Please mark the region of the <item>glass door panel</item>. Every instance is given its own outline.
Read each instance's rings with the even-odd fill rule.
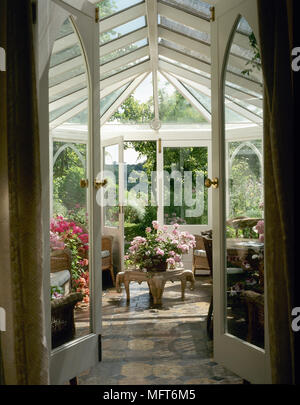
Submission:
[[[99,27],[94,21],[94,9],[92,8],[83,13],[75,8],[70,8],[62,2],[61,13],[68,16],[59,31],[55,22],[47,27],[47,35],[55,38],[49,68],[47,81],[41,83],[41,91],[48,91],[49,98],[50,166],[50,242],[51,246],[49,283],[52,291],[45,299],[50,308],[47,312],[47,335],[53,339],[50,356],[50,384],[63,384],[97,364],[100,358],[101,310],[101,236],[100,209],[96,200],[97,189],[94,181],[100,171],[100,129],[99,42]],[[82,130],[80,134],[76,131],[70,130],[71,126],[65,123],[81,124]]]
[[[208,225],[208,191],[204,186],[204,180],[208,174],[208,146],[198,146],[196,147],[164,147],[163,151],[164,173],[164,224],[168,225],[172,225],[176,223],[180,225]]]
[[[124,143],[124,175],[125,189],[124,223],[125,251],[129,248],[130,243],[135,236],[145,236],[145,229],[152,226],[152,221],[157,220],[157,194],[156,185],[157,149],[156,141],[128,141]]]
[[[211,168],[210,141],[186,140],[181,142],[179,147],[178,142],[170,141],[162,141],[162,162],[158,165],[162,171],[160,190],[159,221],[165,225],[170,227],[177,223],[182,231],[186,231],[198,236],[204,231],[211,229],[211,210],[209,209],[211,202],[211,191],[204,187],[204,182],[206,177],[210,176]],[[193,268],[193,254],[190,252],[182,257],[185,268]]]
[[[103,142],[102,152],[103,170],[102,177],[107,180],[107,184],[103,189],[101,198],[102,198],[101,204],[103,208],[103,234],[111,237],[113,241],[113,263],[114,271],[117,272],[122,271],[124,264],[124,207],[124,176],[123,153],[123,141],[121,137],[110,141]]]
[[[212,53],[212,134],[213,175],[218,181],[217,187],[212,190],[213,222],[213,326],[214,356],[215,360],[251,383],[271,383],[268,339],[267,310],[265,296],[266,292],[264,254],[264,210],[263,147],[263,86],[260,62],[259,34],[256,2],[251,0],[240,2],[229,0],[216,7],[216,19],[211,23]],[[233,124],[225,111],[228,106],[237,108],[238,113],[246,120]]]
[[[81,180],[87,178],[87,145],[53,141],[53,184],[52,215],[50,227],[51,259],[51,271],[50,276],[52,307],[52,350],[64,343],[90,333],[89,282],[89,233],[87,191],[79,185]],[[69,315],[67,311],[60,311],[60,305],[62,307],[66,298],[70,293],[76,299],[76,293],[82,294],[74,304],[74,332],[67,327]]]
[[[104,224],[106,227],[119,228],[119,145],[117,144],[115,145],[110,145],[103,148],[104,153],[103,157],[104,167],[104,176],[108,181],[104,194]]]
[[[262,155],[263,143],[263,127],[257,124],[252,130],[251,138],[244,135],[248,133],[240,128],[233,141],[229,123],[225,114],[225,139],[227,155],[226,204],[226,258],[225,262],[226,294],[226,313],[225,328],[228,333],[257,346],[264,348],[264,242],[263,163]],[[245,95],[243,102],[247,104],[246,97],[249,101],[248,106],[251,110],[251,103],[262,101],[262,77],[257,40],[250,26],[244,18],[240,18],[232,39],[225,76],[225,97],[233,83],[239,80],[237,76],[233,75],[233,68],[239,63],[239,70],[242,80],[238,83]],[[248,40],[242,49],[239,44],[240,35],[237,30],[241,23],[248,26]],[[245,58],[237,60],[233,55],[239,49]],[[256,92],[252,89],[253,83],[257,84]]]

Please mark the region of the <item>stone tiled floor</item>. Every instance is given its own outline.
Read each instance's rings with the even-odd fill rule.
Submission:
[[[154,308],[149,298],[148,287],[146,283],[130,283],[131,299],[127,304],[124,288],[120,294],[111,288],[106,290],[103,294],[103,361],[92,369],[82,374],[79,378],[79,384],[88,385],[118,385],[193,384],[240,384],[242,380],[213,361],[212,342],[208,340],[206,332],[206,321],[211,291],[211,285],[208,278],[199,275],[196,279],[195,289],[191,291],[187,286],[185,301],[181,301],[180,282],[167,283],[163,298],[163,303],[161,307]]]

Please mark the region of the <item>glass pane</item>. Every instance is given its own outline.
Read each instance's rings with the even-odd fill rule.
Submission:
[[[162,75],[158,74],[158,90],[159,112],[160,120],[164,123],[192,124],[194,123],[197,124],[207,123],[206,119],[202,115],[198,110],[194,107],[165,79]]]
[[[148,44],[147,38],[146,38],[139,41],[133,43],[125,47],[119,49],[113,52],[107,54],[101,57],[101,51],[100,54],[100,64],[101,66],[108,62],[109,62],[136,50]]]
[[[208,33],[199,31],[186,26],[186,25],[181,24],[163,16],[159,16],[159,24],[164,27],[172,30],[179,33],[206,43],[210,45],[210,36]],[[201,28],[201,21],[199,21],[199,28]]]
[[[135,141],[133,142],[124,142],[125,184],[126,193],[125,198],[126,203],[124,212],[125,240],[125,250],[127,250],[132,239],[137,236],[145,236],[145,229],[152,226],[152,221],[157,220],[156,174],[156,141]]]
[[[146,61],[149,60],[149,56],[145,56],[139,59],[126,65],[124,65],[116,69],[110,71],[104,74],[100,74],[100,80],[103,80],[116,74],[120,72],[130,68],[138,64]],[[100,71],[101,73],[101,68]]]
[[[118,12],[126,9],[140,3],[142,3],[145,1],[137,0],[124,0],[120,1],[110,0],[103,0],[96,4],[99,6],[100,14],[100,19],[103,19],[112,15]]]
[[[191,225],[208,224],[208,195],[207,188],[204,187],[204,180],[207,176],[208,166],[208,151],[207,147],[166,147],[163,149],[164,169],[164,224],[171,225],[177,223],[180,225],[186,224]]]
[[[115,28],[112,30],[104,32],[100,34],[100,44],[102,45],[125,35],[138,29],[146,26],[146,20],[144,16],[135,19],[127,23]]]
[[[151,122],[154,118],[153,92],[152,75],[153,74],[149,74],[146,78],[126,100],[122,103],[117,112],[112,115],[110,122],[113,122],[115,124],[140,124],[147,123]]]
[[[210,58],[207,57],[207,56],[193,50],[192,50],[174,42],[167,40],[163,38],[159,38],[159,44],[168,48],[175,50],[203,61],[209,63],[210,63]]]
[[[190,86],[184,83],[181,83],[201,104],[210,114],[211,112],[211,97],[205,94],[204,94]],[[232,110],[226,107],[225,108],[226,122],[229,123],[236,123],[249,122],[249,120]]]
[[[210,17],[210,12],[209,8],[212,6],[210,4],[199,0],[163,0],[168,4],[177,6],[177,7],[181,8],[185,11],[189,11],[193,13],[195,13],[201,16],[208,18]]]
[[[52,53],[50,64],[50,68],[67,61],[69,61],[74,58],[80,55],[81,53],[81,49],[79,45],[75,44],[76,45],[69,46],[62,50],[56,53]],[[66,41],[70,38],[67,36],[63,38],[64,41],[64,38],[67,44],[68,42]],[[59,40],[62,41],[62,39]]]
[[[87,189],[81,187],[81,180],[87,178],[88,145],[84,143],[74,143],[66,141],[52,141],[50,161],[52,165],[50,172],[54,174],[50,180],[51,199],[50,203],[51,209],[50,237],[51,259],[50,277],[51,291],[51,315],[52,349],[90,333],[91,331],[89,298],[90,300],[89,283],[89,230],[87,194]],[[83,74],[86,69],[77,37],[74,32],[71,22],[67,19],[57,37],[63,40],[76,43],[72,46],[52,55],[50,65],[53,66],[59,62],[63,62],[70,57],[77,57]],[[49,100],[58,104],[59,108],[53,109],[54,104],[50,104],[50,122],[67,112],[71,112],[77,106],[88,99],[88,92],[82,97],[64,102],[64,97],[77,90],[87,88],[87,81],[82,79],[80,85],[69,88],[65,88],[60,92],[53,95],[51,90]],[[49,70],[49,80],[52,85],[64,82],[67,68],[63,68],[55,77]],[[82,123],[88,128],[87,113]]]
[[[261,126],[252,127],[252,139],[245,139],[245,131],[236,132],[233,140],[227,125],[229,121],[226,115],[225,127],[226,161],[226,222],[225,226],[226,242],[226,323],[226,332],[238,337],[262,348],[264,347],[264,211],[263,180],[263,131]],[[247,78],[254,72],[261,73],[258,63],[258,54],[250,64],[244,59],[245,70],[241,77]],[[257,51],[255,38],[252,32],[249,36],[249,44]],[[233,44],[239,40],[239,36],[235,34]],[[229,73],[227,69],[225,79],[226,81]],[[262,99],[262,85],[261,92],[258,96]],[[230,65],[230,55],[228,63]]]
[[[103,155],[104,163],[104,178],[107,178],[108,182],[103,192],[103,196],[104,224],[105,226],[117,228],[119,225],[119,144],[103,147],[104,157]]]
[[[103,115],[109,108],[118,98],[123,92],[131,83],[131,81],[120,88],[109,94],[100,100],[100,116],[102,117]]]
[[[82,97],[70,103],[67,103],[63,106],[50,112],[50,122],[54,121],[56,119],[65,113],[70,111],[83,102],[87,100],[87,97]]]
[[[51,273],[50,277],[52,304],[52,349],[73,339],[86,335],[90,333],[89,286],[88,254],[89,240],[89,229],[87,209],[87,190],[80,187],[80,180],[86,177],[87,145],[58,142],[53,142],[53,212],[50,229],[51,257]],[[69,311],[74,311],[74,319],[75,333],[72,332],[72,324]],[[77,296],[78,291],[82,296]]]

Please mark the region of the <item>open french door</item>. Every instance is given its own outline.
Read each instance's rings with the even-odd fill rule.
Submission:
[[[212,225],[211,199],[212,195],[212,190],[204,187],[205,178],[211,176],[211,141],[195,139],[175,141],[175,140],[162,140],[157,154],[158,172],[164,174],[158,178],[158,197],[159,201],[158,210],[158,220],[160,224],[168,226],[171,230],[173,224],[177,223],[181,231],[185,231],[195,234],[201,234],[201,232],[211,229]],[[192,269],[192,252],[183,256],[183,261],[185,268]]]
[[[78,206],[77,196],[81,197],[83,202],[81,208],[85,210],[88,220],[85,226],[85,239],[88,234],[88,244],[84,258],[88,260],[88,268],[85,274],[89,291],[89,297],[84,301],[86,305],[74,311],[75,323],[75,332],[67,339],[63,336],[59,336],[63,341],[54,343],[53,327],[57,331],[56,327],[60,321],[62,324],[70,322],[66,315],[64,319],[58,319],[55,315],[50,321],[50,311],[46,311],[49,315],[47,328],[52,330],[52,347],[50,359],[50,384],[62,384],[67,382],[98,363],[101,358],[101,296],[102,290],[101,267],[101,209],[96,200],[97,190],[96,184],[100,171],[100,119],[99,52],[99,25],[95,19],[95,6],[89,5],[82,12],[60,0],[53,0],[52,6],[58,17],[66,16],[59,32],[54,34],[57,39],[51,55],[57,52],[50,65],[48,86],[50,87],[50,129],[54,127],[55,119],[51,122],[51,108],[56,101],[54,96],[59,97],[60,82],[62,86],[66,79],[58,77],[61,68],[59,57],[66,58],[68,52],[72,54],[73,50],[72,46],[76,47],[77,57],[83,84],[87,83],[81,92],[86,94],[86,99],[80,104],[85,105],[87,113],[83,115],[88,133],[83,144],[68,144],[66,139],[66,146],[54,145],[58,150],[65,151],[70,147],[79,155],[85,163],[83,184],[76,180],[76,185],[66,190],[70,197],[66,206],[69,210],[67,215],[72,212],[71,208]],[[76,279],[72,263],[72,289],[76,288]],[[68,326],[66,334],[72,329],[72,325]],[[57,155],[56,163],[61,158]],[[49,37],[53,37],[53,33],[50,33]],[[84,184],[85,189],[81,189]]]
[[[113,255],[114,265],[117,269],[118,272],[123,271],[124,265],[124,186],[125,188],[124,181],[125,177],[124,172],[124,152],[123,137],[117,137],[102,142],[102,148],[101,152],[102,156],[102,178],[108,181],[102,192],[103,221],[103,235],[108,235],[113,237]]]
[[[266,283],[264,283],[264,339],[258,343],[249,339],[249,333],[239,327],[233,328],[231,306],[231,298],[229,293],[228,250],[230,239],[226,228],[234,202],[231,192],[233,179],[232,174],[228,169],[228,161],[232,158],[230,152],[241,144],[245,145],[244,152],[239,162],[250,162],[249,154],[254,147],[263,149],[263,129],[262,124],[244,123],[257,133],[256,143],[251,150],[247,147],[245,136],[247,130],[241,132],[230,145],[229,135],[231,127],[226,125],[225,102],[243,99],[240,105],[244,107],[248,105],[252,106],[252,113],[258,107],[262,108],[263,87],[260,78],[261,72],[257,67],[259,60],[254,57],[254,49],[259,49],[258,17],[256,0],[227,0],[217,4],[215,8],[215,19],[211,22],[212,80],[212,175],[218,179],[218,187],[212,190],[213,216],[213,260],[214,274],[213,287],[214,313],[213,317],[214,357],[216,361],[251,383],[270,383],[270,371],[268,351],[268,331],[266,297]],[[251,317],[246,312],[244,318],[240,317],[244,327],[249,328],[252,321]],[[244,190],[242,198],[250,200],[251,193]],[[243,184],[236,183],[236,187],[240,187],[241,193]],[[250,215],[249,211],[241,214],[246,217]],[[231,66],[239,67],[239,73]],[[253,242],[253,247],[260,244]],[[246,65],[247,59],[252,61]],[[258,214],[263,218],[263,212]]]

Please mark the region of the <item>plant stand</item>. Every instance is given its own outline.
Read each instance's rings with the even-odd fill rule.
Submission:
[[[129,270],[124,272],[120,272],[117,274],[116,287],[118,292],[121,292],[121,284],[123,283],[125,287],[127,297],[127,301],[130,301],[130,292],[129,285],[131,281],[135,281],[139,283],[146,281],[149,287],[149,291],[153,297],[153,301],[154,305],[161,305],[165,285],[167,281],[181,281],[181,296],[183,300],[185,297],[185,290],[187,281],[191,282],[191,289],[195,288],[194,287],[195,279],[192,270],[178,269],[174,270],[168,270],[164,272],[147,272],[136,270]]]

